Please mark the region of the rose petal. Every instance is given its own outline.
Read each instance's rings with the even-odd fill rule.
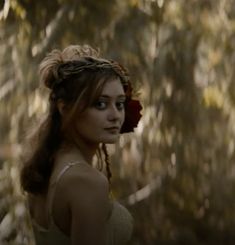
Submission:
[[[135,127],[137,127],[139,121],[142,115],[141,116],[140,112],[142,109],[142,107],[139,101],[137,100],[132,100],[132,99],[127,102],[125,113],[125,120],[122,127],[121,132],[122,133],[124,133],[133,132]]]

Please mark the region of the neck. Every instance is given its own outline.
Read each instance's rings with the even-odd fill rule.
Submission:
[[[87,142],[79,138],[77,138],[72,142],[66,143],[67,147],[65,148],[68,148],[76,153],[82,157],[88,164],[92,165],[92,160],[99,146],[99,144],[92,144],[89,142]]]

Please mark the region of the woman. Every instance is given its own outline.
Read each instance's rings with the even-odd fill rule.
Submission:
[[[68,245],[99,245],[126,244],[130,238],[132,230],[132,217],[127,209],[111,198],[110,191],[110,182],[111,174],[106,144],[111,144],[117,141],[120,133],[130,132],[136,127],[139,120],[141,107],[138,101],[132,100],[131,95],[132,90],[127,71],[116,62],[100,58],[97,51],[88,46],[71,45],[62,51],[54,50],[43,60],[40,66],[40,77],[43,84],[50,89],[49,106],[48,115],[44,118],[30,138],[27,156],[21,171],[21,183],[23,188],[28,194],[28,203],[37,245]],[[105,158],[107,177],[102,173],[103,158]],[[98,168],[93,166],[92,159],[96,154],[98,161]]]

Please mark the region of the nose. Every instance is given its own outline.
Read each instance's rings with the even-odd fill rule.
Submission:
[[[115,121],[120,120],[122,112],[117,109],[116,105],[110,105],[110,107],[108,111],[108,120],[111,121]]]

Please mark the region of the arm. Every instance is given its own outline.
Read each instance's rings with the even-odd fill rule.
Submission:
[[[105,245],[105,227],[110,207],[109,203],[108,194],[108,181],[96,173],[91,172],[81,176],[75,176],[70,178],[68,192],[68,196],[69,204],[71,215],[71,224],[70,231],[71,245]]]

